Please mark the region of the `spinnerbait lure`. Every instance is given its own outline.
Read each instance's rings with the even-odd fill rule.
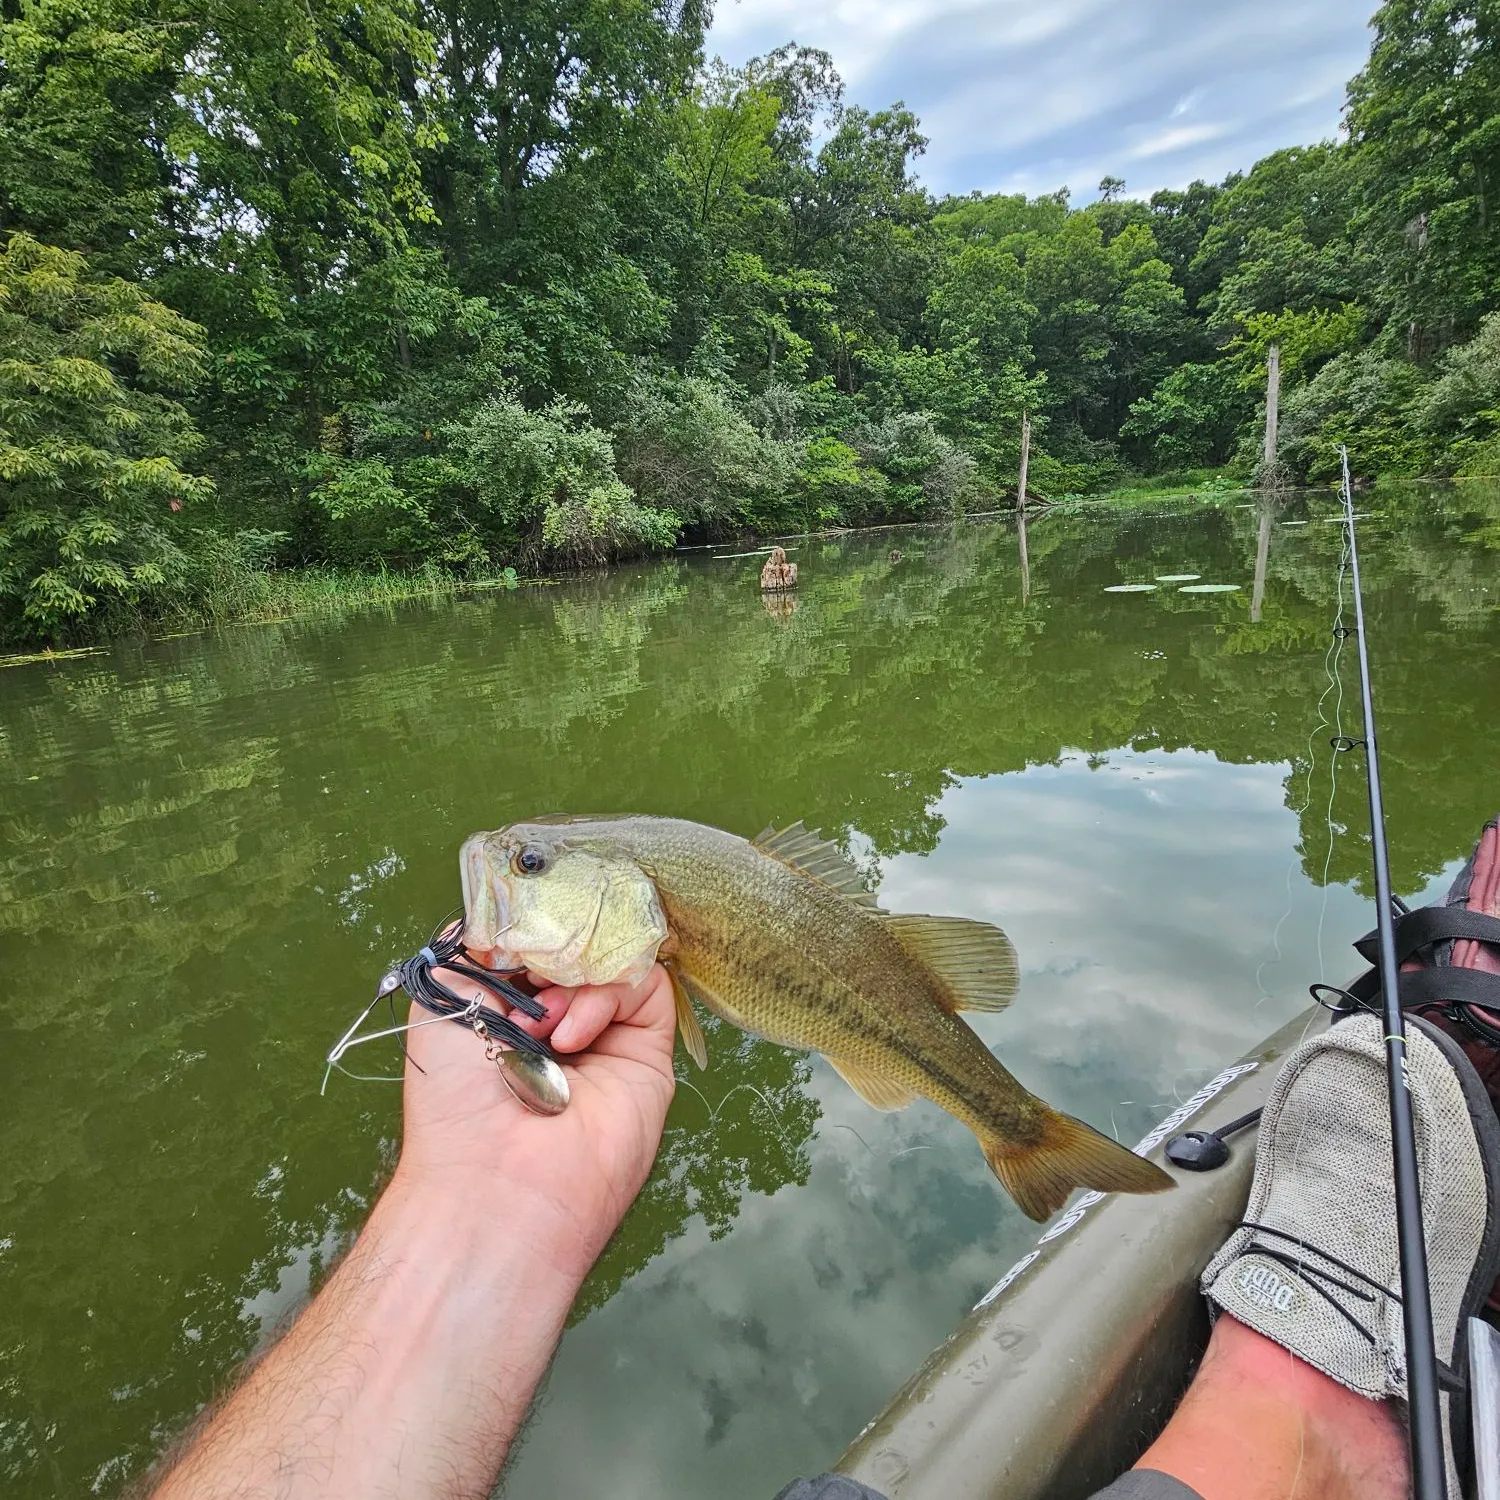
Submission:
[[[394,1024],[394,993],[401,989],[436,1020],[449,1020],[468,1027],[486,1044],[486,1058],[495,1063],[504,1083],[522,1104],[537,1114],[554,1115],[566,1108],[570,1096],[567,1081],[548,1043],[524,1031],[507,1016],[481,1002],[481,998],[465,999],[435,975],[438,968],[465,978],[535,1021],[547,1013],[538,1000],[508,977],[475,962],[461,944],[462,920],[447,920],[421,950],[387,971],[380,981],[374,998],[329,1054],[328,1070],[338,1067],[349,1048],[389,1036],[397,1036],[432,1021],[417,1021],[361,1036],[359,1030],[381,999],[390,1002]]]

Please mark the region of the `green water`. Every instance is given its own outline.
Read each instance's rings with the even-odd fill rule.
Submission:
[[[845,841],[891,906],[998,920],[1014,937],[1025,969],[1020,1001],[975,1023],[1024,1083],[1131,1142],[1216,1069],[1301,1007],[1309,980],[1349,974],[1348,941],[1369,925],[1362,784],[1348,759],[1330,798],[1328,734],[1339,703],[1324,674],[1340,534],[1321,498],[1265,518],[1239,505],[1034,522],[1024,578],[1014,527],[993,522],[801,542],[795,610],[767,609],[754,585],[758,559],[681,558],[444,606],[227,631],[0,672],[0,939],[6,988],[0,1027],[0,1488],[19,1498],[117,1492],[299,1302],[360,1222],[397,1149],[396,1090],[339,1079],[319,1098],[322,1059],[390,958],[410,952],[457,899],[456,848],[467,833],[540,811],[651,811],[707,820],[746,834],[800,817]],[[564,1495],[768,1497],[792,1475],[824,1467],[1036,1232],[990,1181],[970,1136],[931,1105],[884,1117],[857,1101],[823,1064],[711,1029],[711,1068],[677,1098],[657,1174],[590,1282],[502,1492],[518,1500]],[[1397,884],[1412,895],[1437,889],[1500,803],[1493,730],[1500,687],[1500,502],[1475,489],[1383,495],[1361,505]],[[1179,572],[1238,593],[1104,592]],[[1267,540],[1263,605],[1254,610],[1256,551]],[[1355,733],[1352,654],[1342,712]]]

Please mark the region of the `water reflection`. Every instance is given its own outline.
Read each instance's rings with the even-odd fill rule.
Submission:
[[[1340,533],[1331,496],[1274,515],[1233,504],[1191,511],[930,529],[891,534],[805,542],[795,612],[762,608],[755,559],[684,558],[455,604],[369,613],[339,624],[286,622],[0,673],[0,927],[8,989],[0,1048],[10,1106],[0,1124],[0,1284],[14,1332],[0,1343],[0,1476],[11,1495],[113,1490],[299,1300],[360,1221],[396,1149],[395,1091],[345,1084],[317,1098],[322,1056],[388,957],[411,949],[456,898],[454,852],[465,833],[544,810],[645,810],[699,818],[746,833],[800,817],[845,840],[894,907],[986,916],[1012,931],[1026,967],[1022,1002],[982,1027],[1025,1082],[1103,1127],[1140,1135],[1183,1089],[1274,1022],[1366,919],[1363,789],[1353,774],[1331,784],[1327,735],[1352,724],[1324,672]],[[827,1462],[1030,1231],[993,1188],[967,1134],[934,1109],[875,1116],[819,1065],[721,1028],[710,1035],[713,1068],[678,1093],[659,1169],[589,1284],[507,1493],[580,1492],[608,1471],[627,1492],[769,1495],[793,1470]],[[1382,495],[1362,532],[1397,886],[1418,891],[1463,853],[1496,800],[1488,728],[1500,691],[1500,509],[1491,490]],[[1104,594],[1105,586],[1178,571],[1250,586],[1238,595]]]
[[[1256,506],[1258,529],[1250,614],[1251,624],[1261,624],[1264,604],[1266,576],[1272,527],[1279,509],[1279,494],[1273,491],[1258,494]]]

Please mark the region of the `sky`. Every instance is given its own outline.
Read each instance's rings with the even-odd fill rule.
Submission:
[[[1345,84],[1366,60],[1373,0],[931,0],[719,0],[707,50],[736,65],[790,40],[829,51],[846,82],[846,100],[876,110],[900,98],[919,115],[930,144],[917,170],[933,192],[1042,192],[1069,186],[1075,203],[1091,200],[1105,174],[1125,179],[1131,198],[1242,170],[1277,148],[1331,138],[1338,132]]]

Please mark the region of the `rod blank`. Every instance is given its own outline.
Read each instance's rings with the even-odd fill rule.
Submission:
[[[1408,1388],[1409,1434],[1413,1500],[1447,1500],[1436,1357],[1411,1100],[1406,1071],[1406,1043],[1392,915],[1393,906],[1373,700],[1347,449],[1341,445],[1342,495],[1352,581],[1373,860],[1376,889],[1379,970],[1387,1060]]]

